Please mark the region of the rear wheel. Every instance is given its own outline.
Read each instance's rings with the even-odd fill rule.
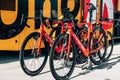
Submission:
[[[93,63],[97,65],[98,65],[105,59],[107,47],[106,45],[107,43],[106,44],[107,40],[106,35],[104,30],[102,28],[98,27],[96,27],[93,31],[93,32],[90,36],[90,48],[89,46],[90,50],[90,58]]]
[[[24,41],[20,50],[20,64],[22,68],[25,73],[31,76],[34,76],[40,73],[43,69],[47,61],[48,55],[48,50],[49,46],[46,41],[45,38],[42,38],[42,44],[44,48],[40,49],[41,50],[39,54],[37,54],[39,41],[40,33],[38,32],[34,32],[32,33],[29,35],[28,35]]]
[[[112,53],[114,44],[113,36],[112,36],[111,32],[108,31],[107,34],[108,34],[107,37],[107,50],[105,58],[105,61],[107,61],[110,57]]]

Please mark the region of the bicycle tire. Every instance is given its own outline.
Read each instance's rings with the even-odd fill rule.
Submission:
[[[20,64],[22,69],[26,74],[30,76],[34,76],[40,73],[43,69],[44,68],[47,61],[48,55],[48,50],[49,46],[46,41],[44,37],[42,38],[44,46],[46,47],[43,49],[46,49],[42,51],[42,49],[40,55],[38,56],[35,54],[37,52],[37,48],[36,48],[32,50],[31,46],[32,45],[32,41],[36,40],[34,41],[37,42],[38,38],[39,40],[40,34],[39,32],[34,32],[30,34],[29,34],[25,39],[20,50]],[[40,61],[41,60],[43,59],[43,61],[41,61],[41,65],[39,64],[36,66],[36,69],[34,70],[31,69],[32,67],[33,62],[34,64],[33,68],[35,68],[34,65],[35,67],[35,62],[36,62],[36,64],[38,59],[38,64]],[[28,62],[26,65],[26,62],[32,60],[33,58],[33,60],[30,64],[29,66],[27,66]],[[30,49],[26,50],[24,50],[28,47]],[[31,50],[35,53],[32,53],[29,51],[31,51]],[[31,68],[29,69],[28,67],[30,66]],[[29,52],[31,53],[32,54],[29,54]],[[29,58],[28,56],[29,55]],[[43,57],[40,57],[41,56]]]
[[[50,60],[49,60],[50,61],[49,64],[50,64],[50,69],[53,76],[56,80],[68,80],[69,77],[71,76],[72,73],[72,74],[75,66],[75,63],[76,63],[76,48],[75,48],[75,45],[74,42],[72,41],[72,49],[71,50],[73,50],[73,52],[72,52],[73,54],[72,55],[73,57],[70,59],[74,62],[72,62],[71,67],[69,63],[70,70],[68,71],[68,73],[65,74],[64,76],[61,76],[60,73],[57,73],[57,70],[62,69],[62,68],[58,68],[58,69],[54,67],[57,67],[58,65],[57,66],[54,66],[54,61],[56,62],[56,59],[54,59],[54,52],[56,54],[55,49],[57,45],[59,45],[59,41],[61,42],[62,39],[64,40],[64,38],[68,39],[68,34],[65,33],[61,34],[56,37],[56,40],[55,40],[50,52],[50,58],[49,58]],[[64,56],[61,57],[61,58],[63,58],[63,60],[65,60],[65,58],[64,58],[65,57],[65,52],[63,53],[64,54]],[[58,58],[57,60],[62,60]],[[63,65],[65,65],[65,63],[63,63]],[[62,75],[65,73],[63,72]],[[57,56],[60,57],[60,55]],[[63,70],[66,71],[66,70]],[[67,37],[66,36],[67,36]],[[56,56],[56,55],[55,55]],[[62,63],[61,63],[62,64]],[[67,63],[66,64],[67,64]],[[66,67],[66,66],[65,66]]]
[[[107,39],[111,38],[109,39],[111,40],[107,40],[107,50],[106,54],[105,59],[104,61],[108,61],[113,51],[114,45],[113,34],[112,36],[111,32],[107,31],[108,37],[107,35]],[[108,48],[109,46],[109,50]]]
[[[101,40],[104,45],[103,45],[102,49],[101,49],[94,53],[90,53],[90,58],[92,62],[96,65],[98,65],[102,63],[105,58],[107,49],[106,43],[107,45],[107,40],[105,31],[100,27],[96,27],[93,29],[93,33],[91,34],[90,34],[90,45],[89,43],[90,47],[89,45],[90,50],[89,48],[90,52],[94,49],[91,48],[95,48],[96,49],[97,48],[99,44],[97,43],[96,45],[95,41],[96,43],[99,38],[95,38],[94,35],[95,33],[95,37],[97,34],[96,33],[100,32],[99,33],[104,35],[101,37],[103,39]],[[95,44],[91,45],[93,43]],[[94,36],[94,40],[93,38]],[[98,31],[99,32],[97,32],[97,31]],[[104,40],[104,41],[103,42],[103,40]],[[102,51],[104,52],[101,52]],[[92,41],[93,41],[93,42],[92,42]]]
[[[77,35],[79,39],[82,43],[84,46],[85,47],[86,47],[88,43],[88,39],[85,39],[88,37],[85,35],[88,35],[88,28],[85,26],[81,27],[83,28],[78,29],[77,34]],[[85,63],[87,61],[87,57],[85,57],[80,49],[76,47],[77,49],[76,62],[79,64]]]

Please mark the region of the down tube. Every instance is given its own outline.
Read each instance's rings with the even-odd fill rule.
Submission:
[[[73,32],[71,32],[72,36],[72,37],[79,48],[80,50],[81,48],[81,52],[82,51],[84,56],[88,57],[89,56],[89,52],[88,51],[83,45],[77,37],[75,33]]]

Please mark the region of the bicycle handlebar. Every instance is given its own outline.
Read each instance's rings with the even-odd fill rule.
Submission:
[[[87,4],[89,7],[88,11],[90,12],[94,12],[92,11],[96,10],[96,8],[93,3],[87,3]]]
[[[65,8],[62,10],[64,18],[62,19],[66,19],[66,18],[70,20],[75,18],[74,17],[70,12],[70,9],[69,8]]]
[[[45,17],[44,18],[41,14],[40,17],[25,17],[23,13],[22,15],[20,25],[24,25],[22,24],[24,23],[26,19],[36,19],[41,20],[42,23],[44,23],[44,25],[48,28],[51,28],[49,27],[48,26],[45,21],[45,20],[49,18]],[[29,29],[30,27],[26,22],[25,24]]]

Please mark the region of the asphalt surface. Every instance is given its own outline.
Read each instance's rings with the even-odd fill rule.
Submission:
[[[80,66],[82,65],[76,65],[76,67],[71,77],[70,76],[70,80],[120,80],[120,41],[119,43],[117,42],[114,47],[113,53],[109,61],[100,65],[96,66],[95,67],[94,65],[92,70],[81,70]],[[48,60],[47,64],[42,72],[38,75],[33,77],[29,76],[23,72],[23,71],[20,66],[19,57],[19,52],[0,52],[0,80],[54,80],[54,79],[50,71],[49,66],[49,62]]]

